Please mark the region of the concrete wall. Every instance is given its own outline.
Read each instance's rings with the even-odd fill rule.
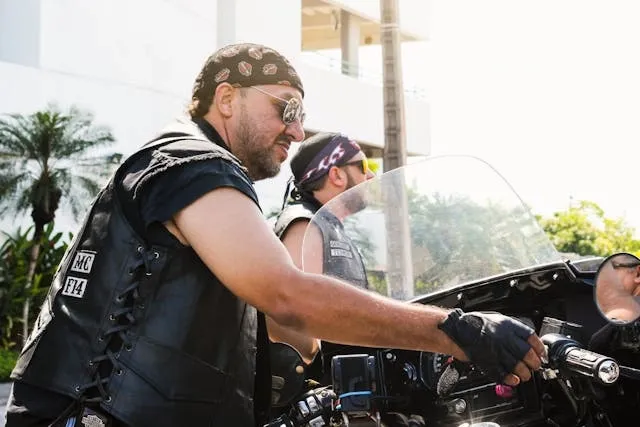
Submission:
[[[308,128],[315,130],[340,130],[358,139],[382,146],[384,140],[382,117],[382,94],[380,86],[309,65],[300,59],[300,0],[139,0],[134,2],[122,0],[0,0],[0,113],[30,113],[54,102],[65,108],[74,105],[94,113],[96,123],[111,126],[117,140],[114,150],[129,154],[187,106],[194,79],[207,56],[223,44],[234,41],[255,41],[267,44],[290,56],[304,80],[307,94]],[[428,106],[424,101],[407,99],[407,137],[410,150],[429,151]],[[258,190],[266,212],[279,204],[289,170],[285,163],[282,174],[274,180],[258,183]],[[75,223],[69,216],[61,215],[58,225],[73,227]]]

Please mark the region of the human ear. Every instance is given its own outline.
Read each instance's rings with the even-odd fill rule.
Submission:
[[[633,280],[635,284],[640,285],[640,266],[638,266],[634,268],[634,276]]]
[[[328,176],[329,178],[334,185],[341,188],[347,186],[347,179],[346,174],[340,167],[333,166],[329,169]]]
[[[232,103],[236,92],[234,87],[227,83],[221,83],[216,89],[214,95],[214,101],[213,103],[215,107],[223,117],[227,118],[231,117],[233,112]]]

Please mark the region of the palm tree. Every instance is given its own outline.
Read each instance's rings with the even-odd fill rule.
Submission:
[[[107,127],[93,125],[93,115],[73,107],[63,113],[55,106],[51,105],[44,110],[27,115],[9,114],[0,119],[0,214],[11,212],[18,214],[30,210],[34,226],[34,231],[26,286],[31,287],[40,249],[40,242],[46,225],[54,221],[56,212],[62,203],[67,203],[76,220],[88,203],[98,192],[105,179],[110,175],[123,156],[118,153],[103,154],[102,149],[116,141]],[[23,312],[23,340],[27,340],[29,324],[29,298],[26,299]]]

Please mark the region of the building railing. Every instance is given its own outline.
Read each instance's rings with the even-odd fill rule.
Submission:
[[[383,75],[368,68],[359,66],[353,63],[316,51],[305,51],[301,53],[300,58],[312,66],[343,74],[378,86],[382,87],[383,83]],[[418,86],[410,86],[404,85],[404,91],[406,96],[417,99],[426,99],[426,90]]]

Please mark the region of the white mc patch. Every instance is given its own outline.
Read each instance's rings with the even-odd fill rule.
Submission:
[[[62,289],[62,294],[68,296],[78,298],[82,298],[86,289],[87,281],[86,279],[79,278],[71,276],[68,276]]]
[[[70,269],[73,271],[86,274],[90,273],[92,268],[95,257],[96,252],[90,251],[78,251],[75,255]]]

